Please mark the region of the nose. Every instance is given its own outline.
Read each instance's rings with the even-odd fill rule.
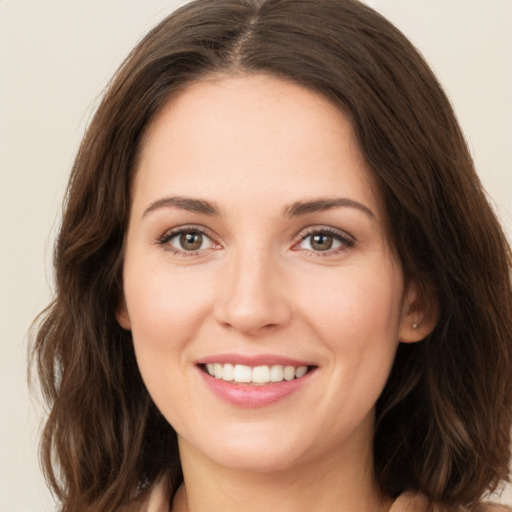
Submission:
[[[215,317],[220,324],[227,328],[234,329],[247,335],[256,335],[268,331],[274,331],[287,325],[290,321],[292,314],[290,297],[286,293],[282,274],[277,263],[268,255],[259,254],[239,255],[230,262],[222,273],[222,281],[219,285],[215,307]]]

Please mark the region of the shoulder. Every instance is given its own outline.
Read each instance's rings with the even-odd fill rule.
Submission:
[[[512,507],[504,505],[492,503],[482,503],[477,506],[472,512],[512,512]]]
[[[398,497],[392,506],[389,512],[512,512],[512,508],[505,505],[490,503],[481,503],[470,510],[464,507],[444,507],[430,503],[428,499],[423,495],[409,492],[406,492]]]
[[[166,479],[162,477],[149,487],[141,494],[130,501],[116,512],[169,512],[170,508],[170,502],[169,497],[165,483]]]
[[[400,495],[393,504],[389,512],[430,512],[429,500],[423,495],[410,492],[407,492]]]

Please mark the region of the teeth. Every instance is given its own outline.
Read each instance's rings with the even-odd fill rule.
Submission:
[[[252,382],[259,383],[266,383],[270,382],[270,368],[267,366],[259,366],[252,369]]]
[[[231,364],[224,364],[223,367],[222,376],[223,380],[230,381],[234,380],[234,366]]]
[[[293,380],[295,377],[295,368],[292,366],[285,366],[284,370],[283,371],[284,379],[288,381]]]
[[[279,382],[283,380],[283,366],[279,365],[275,365],[271,367],[270,372],[270,378],[272,382]]]
[[[219,379],[221,379],[223,376],[223,367],[221,364],[217,363],[215,363],[214,366],[214,376]]]
[[[215,378],[240,383],[246,383],[265,384],[271,382],[280,382],[284,380],[289,381],[304,376],[308,370],[307,366],[302,366],[298,367],[278,365],[268,366],[264,365],[255,367],[240,365],[213,363],[215,364],[207,363],[206,368],[208,373]]]
[[[251,367],[243,365],[235,365],[234,370],[233,381],[241,383],[250,383],[252,380],[252,371]]]
[[[298,367],[295,371],[295,376],[296,378],[300,378],[301,377],[307,373],[307,367],[305,366],[300,366],[302,367]]]

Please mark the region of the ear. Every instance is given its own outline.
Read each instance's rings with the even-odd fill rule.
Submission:
[[[407,285],[404,295],[399,341],[406,343],[414,343],[422,340],[432,332],[438,322],[439,316],[439,306],[437,296],[432,288],[427,289],[419,286],[416,281],[410,281]]]
[[[131,323],[127,308],[126,301],[124,296],[120,297],[118,306],[116,309],[116,319],[118,323],[123,329],[127,330],[131,330]]]

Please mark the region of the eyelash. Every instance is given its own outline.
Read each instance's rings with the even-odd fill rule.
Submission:
[[[176,256],[185,257],[196,256],[206,249],[200,249],[192,251],[188,251],[184,249],[178,249],[169,244],[172,239],[185,234],[192,234],[192,233],[200,235],[208,239],[213,246],[221,246],[215,240],[214,238],[208,231],[201,227],[192,225],[184,226],[167,231],[160,237],[156,241],[157,245],[164,246],[164,248]]]
[[[315,228],[310,228],[298,235],[298,241],[293,246],[293,250],[302,250],[307,253],[305,254],[322,257],[326,257],[346,251],[354,247],[357,241],[351,236],[341,231],[327,227],[313,227]],[[333,249],[328,249],[324,251],[316,251],[308,249],[300,249],[299,245],[309,238],[317,235],[326,235],[331,237],[342,245]]]
[[[302,232],[297,237],[297,241],[292,245],[292,250],[297,251],[303,251],[309,255],[325,257],[345,251],[355,246],[356,241],[353,237],[343,232],[332,228],[324,227],[314,227]],[[208,231],[199,226],[189,225],[173,229],[166,232],[155,241],[157,245],[163,246],[174,255],[184,257],[196,256],[206,249],[201,249],[190,251],[175,248],[169,243],[172,239],[184,234],[198,234],[208,239],[213,246],[221,247],[220,245]],[[341,244],[340,247],[332,249],[330,248],[324,251],[317,251],[309,249],[302,249],[298,246],[309,238],[317,235],[326,235],[332,238]]]

